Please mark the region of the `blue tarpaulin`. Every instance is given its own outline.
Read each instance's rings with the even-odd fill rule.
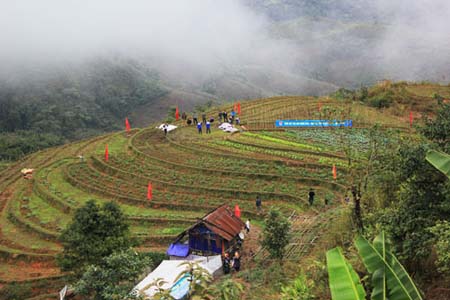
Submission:
[[[170,245],[167,251],[167,255],[172,256],[183,257],[187,257],[189,253],[189,245],[187,244],[170,244]]]
[[[337,121],[335,120],[276,120],[275,125],[277,127],[352,127],[352,120]]]

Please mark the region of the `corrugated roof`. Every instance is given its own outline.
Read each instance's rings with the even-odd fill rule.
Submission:
[[[236,236],[239,234],[244,225],[241,219],[235,216],[230,208],[226,205],[222,205],[211,212],[204,217],[202,219],[206,227],[228,241],[232,240]]]

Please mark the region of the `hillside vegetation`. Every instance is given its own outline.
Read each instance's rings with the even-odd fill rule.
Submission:
[[[319,253],[333,244],[335,231],[343,239],[349,240],[349,232],[341,233],[346,227],[335,227],[346,213],[344,198],[359,174],[371,174],[369,168],[374,143],[383,140],[381,148],[409,135],[415,136],[403,111],[384,110],[368,107],[351,96],[342,97],[276,97],[242,102],[241,131],[234,134],[225,133],[216,128],[217,120],[213,123],[212,134],[198,134],[195,127],[175,122],[180,127],[166,136],[154,126],[132,129],[129,133],[122,131],[36,152],[8,166],[0,166],[0,249],[1,257],[0,278],[2,283],[18,282],[32,288],[23,299],[49,293],[48,300],[63,286],[64,276],[56,265],[55,256],[63,250],[57,238],[71,220],[74,210],[92,199],[101,204],[111,200],[119,204],[131,226],[132,235],[139,240],[138,250],[164,252],[169,243],[196,219],[221,204],[239,205],[245,218],[251,218],[258,225],[263,217],[256,212],[255,199],[260,194],[265,212],[270,205],[278,208],[293,221],[291,241],[286,252],[286,259],[297,264],[314,252]],[[436,100],[431,96],[436,92],[445,97],[450,94],[450,87],[423,85],[392,86],[383,88],[377,87],[369,89],[368,98],[392,89],[394,105],[412,107],[418,116]],[[289,130],[274,130],[275,119],[319,119],[353,119],[354,128]],[[251,299],[270,292],[255,285],[246,298]],[[35,169],[32,180],[23,179],[19,171],[25,167]],[[209,109],[207,115],[216,119],[219,110],[231,110],[231,105]],[[310,208],[307,199],[310,187],[316,191],[316,201]],[[154,187],[152,201],[146,199],[148,182]],[[396,97],[405,91],[414,97],[412,102]],[[266,259],[262,249],[255,249],[257,259]],[[332,179],[332,165],[337,167],[337,180]],[[108,144],[109,160],[105,161],[104,152]]]
[[[15,160],[26,154],[49,147],[117,130],[122,126],[124,118],[133,111],[144,105],[155,101],[167,92],[160,85],[157,73],[133,61],[94,60],[83,65],[68,71],[61,67],[52,71],[43,71],[37,74],[29,74],[12,77],[0,81],[0,160]]]

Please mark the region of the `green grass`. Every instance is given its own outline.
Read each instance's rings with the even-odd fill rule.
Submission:
[[[0,220],[0,225],[3,236],[7,239],[13,244],[10,248],[14,248],[16,244],[19,250],[23,248],[28,249],[32,252],[33,250],[46,249],[53,251],[59,251],[61,248],[56,243],[47,241],[16,226],[6,219],[2,217]]]
[[[57,230],[60,230],[66,227],[66,225],[71,221],[71,216],[62,212],[59,210],[51,206],[46,202],[37,196],[33,194],[29,199],[27,206],[33,216],[39,220],[41,225],[45,227],[51,227]]]
[[[105,147],[107,143],[108,145],[108,151],[110,155],[112,155],[125,152],[128,142],[128,138],[124,135],[126,134],[121,132],[113,135],[108,139],[102,143],[99,144],[96,148],[95,153],[98,154],[104,154],[105,152]]]

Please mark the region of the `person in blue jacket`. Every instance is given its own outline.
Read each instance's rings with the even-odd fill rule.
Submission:
[[[203,123],[199,122],[197,124],[198,133],[201,134],[202,134],[202,124]]]
[[[206,133],[208,134],[209,133],[210,135],[211,131],[211,125],[210,121],[207,121],[206,124]]]
[[[230,114],[231,116],[231,123],[232,125],[236,116],[236,111],[235,113],[234,109],[232,109]]]

